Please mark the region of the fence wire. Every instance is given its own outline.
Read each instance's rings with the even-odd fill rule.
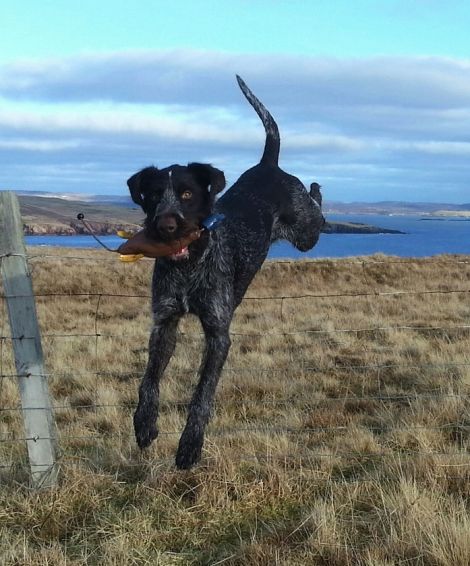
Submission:
[[[464,414],[460,420],[438,424],[414,425],[404,423],[392,426],[361,423],[353,425],[378,435],[398,433],[416,434],[425,431],[448,433],[460,438],[458,451],[394,450],[359,451],[347,450],[310,450],[295,454],[276,454],[271,457],[277,461],[293,459],[308,462],[317,459],[334,458],[368,460],[375,459],[432,457],[449,459],[448,466],[470,467],[470,446],[469,442],[470,420]],[[446,399],[462,402],[468,411],[470,392],[416,391],[399,394],[375,394],[341,395],[313,398],[299,398],[294,395],[278,398],[216,400],[216,407],[299,407],[304,410],[326,405],[369,402],[388,403],[439,402]],[[234,375],[286,374],[292,377],[296,373],[324,373],[338,371],[350,373],[391,370],[414,370],[420,372],[442,371],[470,368],[470,356],[459,361],[431,363],[315,364],[307,360],[284,367],[225,367],[222,373]],[[447,288],[371,290],[354,292],[285,294],[281,295],[248,295],[243,302],[272,302],[280,305],[280,318],[282,322],[284,305],[287,301],[366,299],[373,313],[380,317],[375,301],[380,297],[447,296],[468,297],[470,288]],[[401,324],[372,326],[360,328],[308,328],[262,332],[249,332],[231,331],[232,338],[307,336],[345,334],[412,332],[440,335],[450,333],[464,333],[470,331],[470,324],[423,325],[405,322]],[[43,338],[52,340],[87,339],[94,341],[95,365],[98,360],[100,339],[121,339],[123,334],[100,332],[100,316],[104,299],[115,301],[134,299],[150,302],[150,294],[87,292],[68,293],[62,292],[42,292],[34,295],[38,299],[72,298],[96,300],[89,332],[52,333],[44,332]],[[349,425],[303,426],[278,426],[271,424],[249,426],[219,427],[209,426],[207,438],[233,437],[248,434],[258,434],[266,436],[287,435],[300,438],[326,433],[341,434],[351,430]],[[364,284],[370,289],[374,284],[370,283],[367,268],[376,265],[413,264],[470,265],[470,261],[460,257],[434,259],[412,258],[400,260],[312,259],[314,265],[350,264],[361,267]],[[102,403],[94,390],[92,402],[55,403],[52,408],[56,415],[62,411],[92,411],[121,410],[129,412],[135,408],[135,401],[127,403]],[[60,430],[58,437],[60,443],[74,440],[91,441],[95,450],[95,459],[99,459],[97,453],[100,443],[116,439],[122,440],[126,435],[104,432],[79,435]],[[12,341],[34,339],[27,336],[9,336],[5,331],[6,324],[5,309],[1,309],[0,330],[0,399],[2,392],[2,385],[5,380],[18,377],[16,373],[4,373],[5,344]],[[97,380],[102,377],[126,380],[143,375],[132,366],[120,372],[99,370],[98,365],[94,371],[80,369],[80,376],[89,375]],[[48,260],[97,261],[94,257],[35,254],[28,256],[29,261]],[[0,444],[11,444],[44,440],[46,437],[2,434]],[[185,408],[188,400],[178,401],[162,399],[160,409]],[[56,372],[41,373],[52,380],[78,371],[74,366]],[[26,409],[19,406],[2,406],[0,414],[19,414]],[[251,454],[238,460],[263,462],[263,454]],[[180,331],[179,335],[190,338],[201,338],[204,333]],[[194,369],[177,369],[173,373],[193,376],[198,372]],[[179,436],[181,430],[162,430],[160,436]],[[61,462],[82,457],[62,451]],[[149,334],[143,332],[131,336],[145,343]],[[0,463],[0,469],[9,470],[17,464]],[[299,262],[287,260],[272,263],[295,264]],[[220,389],[224,394],[231,391],[226,385]],[[157,463],[172,462],[174,460],[162,458]],[[36,377],[35,372],[29,372],[24,377]],[[2,301],[10,297],[0,294]],[[130,442],[133,437],[130,433],[127,438]],[[231,392],[239,391],[234,387]]]

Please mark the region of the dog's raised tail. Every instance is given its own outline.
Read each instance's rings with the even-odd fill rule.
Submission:
[[[252,92],[240,76],[236,75],[237,80],[241,90],[248,101],[254,109],[260,118],[264,126],[266,134],[266,138],[264,150],[260,163],[272,165],[277,165],[278,163],[280,147],[280,138],[278,126],[270,113],[256,96]]]

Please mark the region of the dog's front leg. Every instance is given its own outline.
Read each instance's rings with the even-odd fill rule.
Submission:
[[[159,404],[159,383],[165,369],[174,351],[176,340],[176,330],[180,316],[174,315],[163,321],[155,322],[151,334],[149,342],[149,355],[147,367],[139,389],[139,401],[134,416],[134,427],[137,443],[141,449],[148,447],[158,435],[157,421]]]
[[[187,422],[181,437],[176,457],[176,466],[181,469],[188,469],[200,460],[204,438],[204,431],[210,417],[215,392],[221,372],[229,351],[231,343],[229,335],[229,327],[230,321],[222,323],[205,320],[201,316],[201,321],[203,326],[206,340],[206,347],[201,369],[201,375],[190,404]]]

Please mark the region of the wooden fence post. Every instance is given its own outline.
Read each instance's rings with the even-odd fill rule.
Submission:
[[[7,303],[15,361],[22,407],[25,433],[31,471],[31,482],[34,487],[50,487],[56,485],[58,472],[56,460],[56,430],[43,362],[43,356],[34,295],[26,257],[26,251],[23,239],[23,225],[20,214],[19,204],[15,194],[9,191],[1,191],[0,196],[0,263],[4,292]]]

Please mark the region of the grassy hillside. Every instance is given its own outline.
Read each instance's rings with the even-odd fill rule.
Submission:
[[[470,257],[441,257],[430,260],[407,260],[378,256],[364,260],[266,262],[237,313],[232,328],[233,345],[217,394],[217,401],[200,466],[185,472],[175,470],[173,460],[200,359],[202,340],[199,324],[189,317],[182,322],[176,352],[163,382],[160,438],[143,454],[136,447],[131,427],[139,380],[145,366],[150,319],[148,298],[152,261],[121,265],[113,255],[95,251],[35,250],[31,264],[61,446],[61,485],[51,492],[33,493],[28,488],[24,443],[14,440],[23,436],[9,339],[1,340],[0,373],[0,542],[3,564],[32,564],[285,565],[356,565],[391,566],[396,564],[466,566],[470,563]],[[2,337],[9,333],[4,309],[0,321]]]
[[[82,229],[82,225],[76,221],[77,214],[81,212],[99,233],[105,233],[109,230],[114,231],[119,227],[133,224],[140,225],[143,219],[143,212],[135,207],[112,204],[68,200],[63,198],[19,195],[19,199],[22,218],[28,234],[55,233],[73,234]]]
[[[61,198],[52,197],[26,196],[18,196],[20,204],[22,217],[26,221],[48,222],[56,220],[57,222],[68,223],[75,220],[78,213],[83,212],[88,219],[97,222],[110,222],[117,223],[125,221],[142,221],[143,213],[137,206],[133,207],[127,207],[111,204],[69,200]]]

